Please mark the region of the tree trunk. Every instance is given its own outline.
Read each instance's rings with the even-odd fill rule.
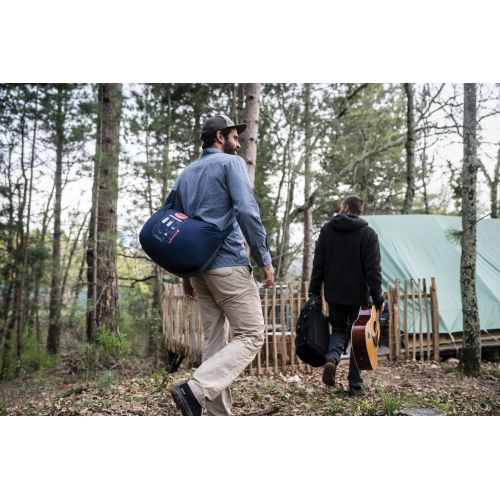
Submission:
[[[158,319],[158,323],[155,328],[158,338],[158,343],[160,347],[159,352],[162,364],[165,368],[169,365],[168,352],[164,341],[163,334],[162,320],[163,314],[163,270],[155,264],[154,269],[155,279],[153,293],[153,308]],[[164,100],[166,121],[165,134],[165,144],[163,152],[163,162],[161,182],[162,188],[162,200],[165,200],[168,192],[168,185],[171,173],[170,158],[171,126],[172,128],[172,105],[170,84],[165,84],[164,91]],[[158,359],[158,350],[156,348],[154,362],[156,368]]]
[[[21,281],[21,296],[22,308],[20,314],[20,319],[17,331],[17,348],[16,371],[16,376],[20,375],[21,363],[21,359],[24,348],[24,332],[26,321],[26,313],[30,308],[30,304],[29,297],[30,293],[29,288],[26,283],[26,276],[28,268],[29,247],[30,235],[31,210],[32,204],[34,164],[37,133],[38,117],[38,85],[36,85],[35,98],[35,108],[30,168],[30,175],[28,193],[25,240]]]
[[[61,331],[60,319],[61,309],[61,213],[62,187],[62,167],[64,144],[65,140],[64,131],[64,125],[65,119],[63,111],[63,96],[64,90],[62,86],[58,86],[57,91],[57,107],[55,125],[56,160],[55,183],[54,216],[54,223],[52,245],[52,269],[50,299],[49,312],[49,324],[47,342],[47,351],[53,354],[57,354],[59,347]]]
[[[100,167],[102,159],[102,132],[103,110],[103,86],[98,84],[97,107],[96,132],[96,148],[94,164],[92,199],[86,255],[87,265],[87,310],[86,335],[88,342],[95,342],[97,335],[96,310],[97,294],[97,216]]]
[[[237,117],[237,101],[238,83],[232,83],[228,85],[228,99],[229,103],[228,108],[228,116],[236,123],[238,122]]]
[[[118,295],[116,261],[118,180],[119,157],[119,142],[122,96],[122,84],[102,84],[102,119],[98,192],[97,209],[97,216],[96,273],[97,277],[96,286],[96,300],[95,304],[96,324],[98,329],[103,327],[118,334]]]
[[[241,83],[237,84],[235,90],[237,94],[236,98],[237,98],[236,112],[235,117],[235,123],[241,122],[244,116],[245,97],[246,95],[246,85]]]
[[[168,192],[168,183],[170,175],[170,153],[171,131],[172,112],[171,99],[171,93],[170,84],[164,84],[163,90],[164,92],[163,98],[164,104],[164,110],[166,118],[165,139],[165,143],[163,151],[163,155],[161,179],[161,190],[162,202],[165,202]]]
[[[33,308],[34,320],[31,317],[29,323],[35,327],[37,341],[41,343],[41,333],[39,313],[39,305],[40,283],[44,275],[45,263],[45,259],[39,258],[36,262],[34,268],[35,279],[34,286]],[[45,242],[49,221],[49,211],[55,189],[55,180],[48,198],[42,221],[42,228],[40,234],[40,238],[37,244],[39,254],[41,255],[45,246]]]
[[[425,129],[424,131],[423,144],[422,157],[421,180],[422,182],[423,198],[425,210],[425,214],[430,214],[428,195],[427,186],[428,179],[427,158],[427,135]]]
[[[414,120],[414,96],[413,85],[410,83],[405,83],[404,86],[407,99],[407,133],[405,146],[406,152],[406,161],[407,167],[406,178],[407,184],[405,197],[402,212],[404,214],[408,214],[412,211],[415,189],[415,143]]]
[[[312,178],[311,165],[312,154],[311,145],[311,114],[310,110],[311,104],[311,84],[305,84],[304,89],[304,134],[305,149],[304,168],[304,233],[303,252],[302,275],[302,282],[308,281],[311,277],[313,257],[313,227],[312,206],[310,202]]]
[[[462,235],[461,240],[462,246],[460,276],[463,319],[463,342],[460,365],[466,375],[476,375],[480,373],[481,363],[480,325],[479,320],[475,278],[476,264],[476,185],[478,165],[477,151],[476,84],[464,84],[464,118],[463,133],[464,153],[462,177]]]
[[[2,327],[0,335],[0,353],[2,353],[0,369],[0,381],[4,379],[8,370],[8,355],[10,351],[10,341],[12,334],[12,330],[10,326],[10,318],[9,313],[13,299],[13,295],[15,287],[14,276],[15,278],[15,261],[12,260],[15,255],[15,241],[16,227],[14,213],[14,184],[12,178],[12,153],[14,146],[13,144],[9,147],[7,169],[7,179],[8,219],[8,226],[6,248],[6,253],[10,261],[8,265],[5,265],[2,277],[8,285],[2,290],[3,294],[3,307],[0,313],[2,316]]]
[[[197,95],[196,91],[193,96],[194,101],[193,104],[193,117],[194,121],[193,132],[193,146],[192,153],[190,158],[190,162],[194,161],[199,157],[201,144],[201,113],[202,115],[201,105],[199,101],[200,97]]]
[[[26,270],[23,265],[26,248],[28,244],[27,235],[24,229],[24,223],[25,211],[28,195],[28,180],[26,175],[25,160],[26,118],[26,106],[27,102],[25,101],[23,109],[23,114],[21,118],[21,159],[20,159],[23,181],[23,194],[20,196],[20,185],[18,188],[20,201],[18,210],[17,229],[17,243],[15,253],[15,282],[14,305],[14,313],[11,321],[9,330],[15,330],[16,336],[16,375],[19,375],[21,357],[23,348],[24,320],[25,314],[23,300],[25,293],[25,276]],[[10,337],[9,341],[5,347],[6,352],[10,347]]]
[[[152,185],[153,181],[152,176],[152,170],[150,164],[150,127],[149,118],[150,96],[150,92],[149,84],[145,84],[145,112],[145,154],[146,158],[145,167],[145,176],[147,188],[146,193],[146,201],[151,215],[153,212],[153,202]]]
[[[72,264],[74,257],[77,252],[78,243],[79,243],[81,235],[84,230],[87,221],[88,213],[84,217],[84,218],[78,229],[77,233],[69,252],[67,264],[66,262],[65,267],[64,275],[62,280],[61,289],[61,301],[63,297],[64,297],[70,270],[72,268]]]
[[[246,130],[242,133],[240,141],[241,143],[241,150],[240,155],[245,159],[247,166],[252,188],[254,188],[256,159],[257,155],[258,128],[259,124],[260,96],[260,83],[246,83],[245,88],[246,102],[244,114],[244,121],[247,125]]]
[[[490,187],[491,213],[491,218],[498,218],[498,186],[500,178],[500,148],[499,148],[497,157],[497,161],[493,175],[492,180]]]
[[[74,285],[72,293],[73,297],[73,305],[71,309],[68,324],[68,329],[72,332],[74,325],[74,319],[75,309],[78,301],[78,297],[83,283],[83,278],[85,270],[85,266],[87,251],[88,239],[88,235],[84,233],[82,248],[83,249],[77,279]]]
[[[284,280],[285,278],[288,267],[287,263],[291,260],[288,254],[289,238],[290,234],[291,214],[294,201],[295,186],[297,174],[297,168],[293,163],[293,159],[291,153],[291,145],[287,153],[288,176],[287,181],[288,190],[282,224],[281,238],[279,240],[276,270],[276,276],[278,280]],[[293,138],[290,144],[293,144]],[[292,131],[292,136],[294,135]]]

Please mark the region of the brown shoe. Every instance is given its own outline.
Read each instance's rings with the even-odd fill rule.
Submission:
[[[335,377],[337,365],[337,361],[336,360],[332,360],[327,362],[324,366],[322,380],[325,385],[331,386],[335,386]]]

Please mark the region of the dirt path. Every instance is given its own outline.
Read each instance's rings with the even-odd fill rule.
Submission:
[[[385,361],[380,364],[376,372],[363,372],[367,391],[367,398],[352,398],[347,395],[347,362],[341,362],[337,374],[337,386],[331,389],[321,383],[321,369],[315,369],[309,374],[278,374],[259,377],[242,376],[233,384],[234,414],[242,415],[398,415],[406,412],[406,408],[414,407],[427,408],[450,415],[500,415],[500,363],[484,363],[481,378],[467,378],[457,371],[455,362],[446,362],[439,366],[425,363],[389,363]],[[122,371],[105,371],[92,378],[82,376],[38,373],[25,378],[0,385],[0,415],[179,415],[168,393],[170,387],[189,377],[190,371],[180,371],[174,374],[162,372],[144,373],[126,373]]]

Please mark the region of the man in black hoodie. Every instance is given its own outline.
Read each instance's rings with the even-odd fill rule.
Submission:
[[[332,329],[322,380],[326,385],[334,386],[336,368],[340,360],[341,354],[349,342],[351,328],[359,313],[359,306],[373,303],[378,310],[383,306],[384,300],[381,287],[382,283],[379,245],[377,233],[368,226],[368,222],[359,217],[363,211],[364,201],[356,196],[349,196],[342,201],[340,212],[322,227],[316,246],[309,292],[310,297],[321,297],[321,286],[324,285],[324,296],[329,305],[329,319]],[[351,350],[348,379],[350,395],[362,396],[365,394],[362,379]]]

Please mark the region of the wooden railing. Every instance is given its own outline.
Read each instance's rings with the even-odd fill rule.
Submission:
[[[310,368],[299,360],[295,352],[295,326],[302,306],[307,299],[308,283],[292,283],[288,284],[276,284],[270,289],[260,289],[261,304],[266,330],[265,341],[253,362],[247,368],[250,374],[277,373],[292,370],[310,371]],[[163,301],[163,331],[166,347],[171,352],[183,355],[189,365],[196,365],[201,362],[203,343],[202,327],[198,303],[184,296],[181,284],[175,285],[165,285],[165,291]]]
[[[431,278],[431,285],[428,290],[425,279],[411,280],[395,280],[394,286],[387,282],[389,313],[388,328],[389,358],[395,361],[403,359],[439,361],[439,326],[437,297],[435,279]],[[270,289],[260,289],[261,304],[266,330],[265,341],[253,362],[246,368],[250,374],[266,374],[297,370],[308,372],[312,369],[299,360],[295,352],[295,327],[302,306],[307,300],[308,283],[296,283],[276,284]],[[184,357],[189,367],[201,363],[203,344],[203,332],[198,303],[184,296],[181,284],[176,285],[166,285],[163,301],[163,331],[166,347],[170,351]]]
[[[439,320],[437,295],[435,278],[431,278],[431,284],[428,289],[426,279],[404,279],[403,281],[396,279],[393,286],[387,282],[389,312],[389,359],[394,360],[404,359],[409,360],[433,360],[439,363]]]

